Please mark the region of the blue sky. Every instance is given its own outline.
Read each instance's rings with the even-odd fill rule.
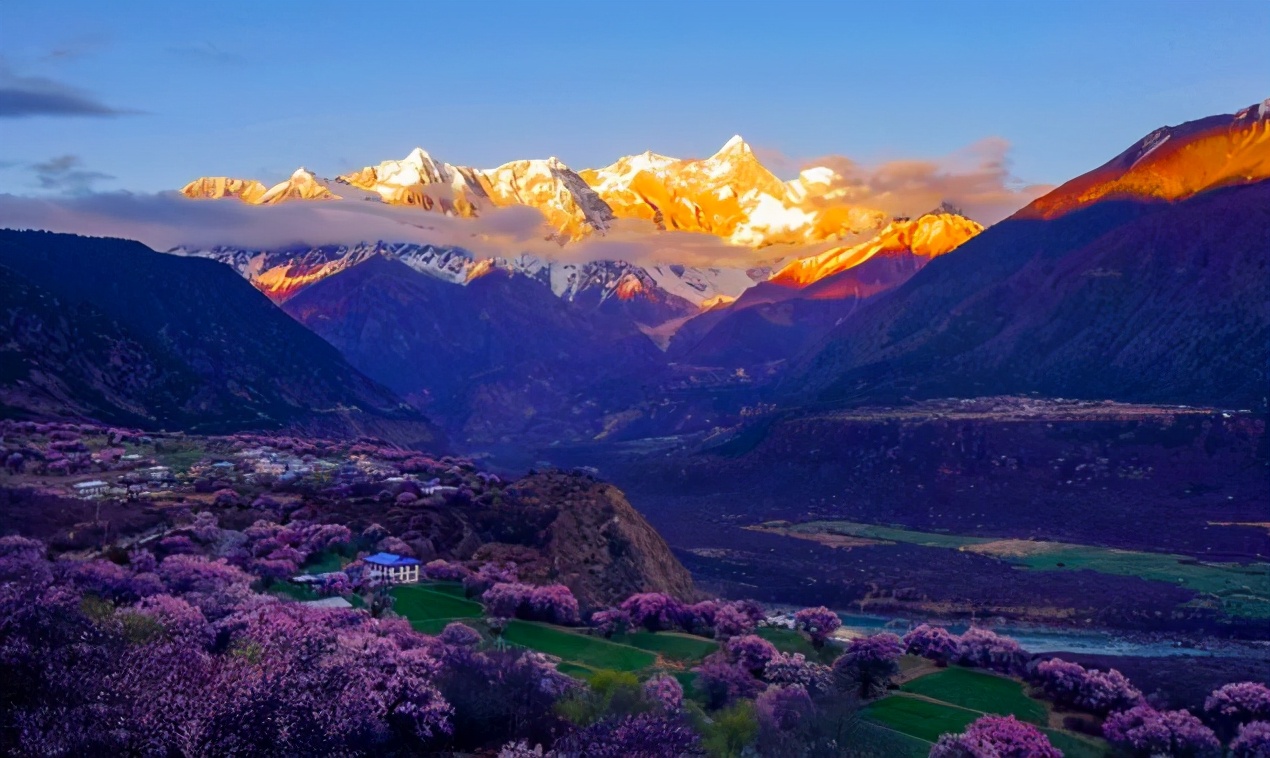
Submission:
[[[678,156],[706,156],[738,132],[786,174],[803,159],[837,153],[865,163],[944,156],[991,136],[1009,141],[1013,174],[1026,183],[1057,183],[1094,167],[1159,125],[1229,112],[1270,96],[1270,2],[991,2],[863,3],[759,2],[638,3],[400,2],[107,3],[5,0],[0,12],[0,85],[43,88],[102,114],[0,117],[0,192],[28,194],[76,189],[155,191],[178,187],[199,174],[225,174],[276,180],[301,164],[326,175],[404,155],[417,144],[449,162],[488,167],[516,158],[557,156],[578,170],[646,149]]]

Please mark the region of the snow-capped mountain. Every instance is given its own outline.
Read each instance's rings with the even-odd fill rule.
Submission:
[[[773,283],[798,288],[803,288],[857,267],[873,259],[889,255],[914,256],[928,260],[951,251],[982,231],[985,227],[941,205],[936,211],[914,219],[896,219],[883,228],[876,236],[857,245],[834,247],[821,253],[790,262],[771,277]]]
[[[228,265],[276,302],[284,302],[303,288],[379,255],[399,260],[414,269],[446,281],[464,284],[474,263],[471,254],[460,248],[410,244],[377,242],[348,246],[325,246],[309,248],[285,248],[265,251],[222,247],[203,249],[180,247],[167,251],[175,255],[209,258]]]
[[[235,198],[246,203],[256,205],[269,205],[294,200],[330,200],[341,199],[330,190],[328,181],[320,178],[301,166],[287,179],[267,189],[257,180],[226,177],[202,177],[187,184],[181,191],[187,198],[214,199]]]
[[[581,177],[553,156],[546,160],[521,160],[511,162],[479,174],[481,184],[487,194],[497,204],[503,206],[518,204],[536,208],[543,212],[549,225],[567,239],[579,239],[595,232],[602,233],[607,230],[614,216],[610,208]]]
[[[551,231],[549,235],[561,241],[575,240],[606,231],[614,217],[609,207],[581,177],[556,158],[516,161],[485,171],[438,161],[421,148],[416,148],[402,160],[390,160],[330,179],[322,179],[301,167],[289,179],[267,189],[257,180],[223,177],[203,177],[190,182],[181,190],[185,196],[197,199],[235,198],[250,204],[271,204],[293,200],[367,199],[460,217],[474,217],[493,207],[523,205],[541,210]]]
[[[428,210],[436,210],[446,214],[465,217],[475,216],[483,208],[491,204],[479,178],[479,172],[469,168],[456,166],[435,160],[421,148],[416,148],[401,161],[391,160],[337,177],[336,181],[376,193],[383,202],[396,205],[415,206]]]
[[[804,169],[797,178],[785,183],[766,168],[743,139],[735,135],[715,154],[705,159],[679,159],[649,152],[622,158],[608,167],[575,172],[557,158],[513,161],[493,169],[483,170],[445,163],[418,147],[401,160],[389,160],[326,180],[300,168],[290,179],[268,189],[255,180],[208,176],[189,183],[182,191],[188,198],[233,198],[257,205],[287,201],[359,197],[461,217],[478,216],[491,207],[522,205],[541,210],[554,238],[564,243],[607,232],[615,218],[644,219],[665,230],[680,230],[713,234],[734,245],[756,248],[776,244],[797,244],[837,239],[882,227],[888,218],[880,211],[854,205],[840,176],[826,166]]]
[[[201,177],[185,186],[181,191],[186,197],[212,199],[235,198],[251,204],[257,204],[269,189],[258,181],[225,177]]]
[[[886,217],[881,212],[852,206],[833,196],[834,174],[829,168],[809,168],[791,183],[782,182],[761,163],[750,146],[739,136],[734,136],[717,152],[708,158],[682,160],[649,152],[622,158],[610,166],[580,173],[620,218],[640,218],[653,221],[659,228],[715,234],[736,245],[755,247],[784,243],[805,243],[837,238],[881,226]]]
[[[306,287],[378,256],[396,260],[419,272],[456,285],[464,285],[494,270],[520,275],[541,284],[559,298],[590,308],[624,313],[638,323],[652,325],[697,312],[710,298],[734,298],[755,281],[743,272],[723,269],[699,269],[681,266],[660,266],[650,269],[623,261],[597,261],[582,263],[563,263],[526,255],[507,258],[479,258],[461,247],[378,242],[346,246],[296,247],[268,250],[248,250],[226,247],[204,249],[180,247],[167,251],[175,255],[209,258],[228,265],[276,302],[285,302]]]

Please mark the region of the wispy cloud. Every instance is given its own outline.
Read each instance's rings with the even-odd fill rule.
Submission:
[[[833,155],[807,161],[803,168],[824,167],[833,170],[832,180],[824,192],[825,202],[847,202],[853,205],[877,209],[893,215],[916,215],[926,212],[947,201],[961,208],[978,221],[987,224],[995,223],[1053,188],[1049,185],[1025,184],[1011,174],[1009,157],[1010,145],[1006,139],[993,137],[982,140],[950,155],[934,159],[900,159],[872,166],[864,165],[844,156]]]
[[[80,89],[47,77],[22,75],[14,71],[4,59],[0,57],[0,118],[53,117],[112,117],[139,113],[138,111],[114,107],[106,104],[94,96]]]
[[[80,194],[90,192],[98,182],[114,179],[113,175],[85,168],[83,160],[79,156],[67,154],[28,165],[29,169],[34,175],[37,186],[42,189],[68,194]]]
[[[656,231],[648,221],[622,220],[606,236],[564,246],[545,238],[549,230],[540,211],[521,205],[490,210],[477,219],[459,219],[424,211],[357,200],[295,202],[274,206],[254,206],[231,200],[191,200],[175,192],[152,194],[108,192],[44,198],[0,195],[0,227],[37,229],[136,239],[158,250],[182,246],[206,248],[221,245],[261,250],[292,245],[350,244],[365,241],[384,240],[461,246],[481,257],[529,255],[564,261],[619,259],[642,264],[674,262],[688,265],[748,267],[785,256],[784,251],[771,248],[760,251],[729,245],[713,235]]]

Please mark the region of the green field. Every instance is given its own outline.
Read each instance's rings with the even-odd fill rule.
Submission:
[[[635,671],[651,667],[656,659],[652,653],[632,647],[577,633],[542,623],[513,620],[508,623],[502,636],[507,642],[557,656],[563,660],[595,669],[611,669],[621,671]]]
[[[587,680],[597,672],[593,669],[575,663],[561,662],[556,667],[557,670],[576,679]]]
[[[864,716],[902,733],[933,743],[944,733],[960,733],[982,714],[972,710],[903,695],[891,695],[875,702],[865,708]]]
[[[1020,720],[1043,726],[1048,723],[1048,714],[1044,705],[1026,695],[1019,681],[959,667],[942,670],[916,679],[903,685],[901,690],[977,711],[1006,715],[1013,714]]]
[[[1062,752],[1066,758],[1103,758],[1111,754],[1109,746],[1103,740],[1053,729],[1043,729],[1052,744]]]
[[[467,600],[467,595],[462,583],[456,582],[424,582],[419,585],[433,591]]]
[[[611,641],[619,644],[626,645],[658,654],[667,660],[685,664],[696,663],[719,648],[715,641],[701,637],[671,632],[654,632],[640,631],[623,635],[615,635]]]
[[[870,704],[863,711],[866,720],[928,743],[934,743],[942,734],[961,732],[972,722],[986,713],[1009,715],[1040,726],[1054,745],[1070,758],[1093,758],[1109,755],[1107,744],[1100,740],[1048,727],[1048,711],[1045,704],[1026,696],[1021,682],[964,668],[948,668],[927,674],[902,685],[901,691]]]
[[[780,651],[788,654],[799,653],[805,655],[807,659],[830,665],[833,661],[842,651],[841,647],[829,644],[819,650],[814,647],[808,639],[795,630],[776,627],[760,627],[755,633],[773,644]]]
[[[394,599],[393,610],[410,621],[413,627],[420,631],[426,631],[423,623],[429,621],[480,618],[483,614],[483,607],[475,602],[458,598],[417,585],[395,587],[389,591]],[[435,628],[436,624],[427,624],[427,628]]]
[[[845,521],[812,521],[799,524],[770,523],[763,528],[794,534],[832,534],[974,552],[1036,571],[1065,571],[1088,570],[1106,574],[1138,577],[1220,596],[1224,610],[1233,616],[1270,617],[1270,563],[1205,563],[1180,555],[1116,549],[1071,543],[1015,540],[924,532]]]

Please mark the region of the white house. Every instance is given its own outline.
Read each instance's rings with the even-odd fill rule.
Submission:
[[[149,478],[154,481],[162,481],[167,480],[170,476],[170,469],[165,466],[159,466],[157,465],[144,470]]]
[[[99,480],[92,480],[75,484],[74,489],[77,496],[82,498],[89,499],[99,497],[106,493],[108,486],[106,482]]]
[[[368,578],[397,584],[418,582],[421,562],[416,559],[383,552],[364,558]]]

